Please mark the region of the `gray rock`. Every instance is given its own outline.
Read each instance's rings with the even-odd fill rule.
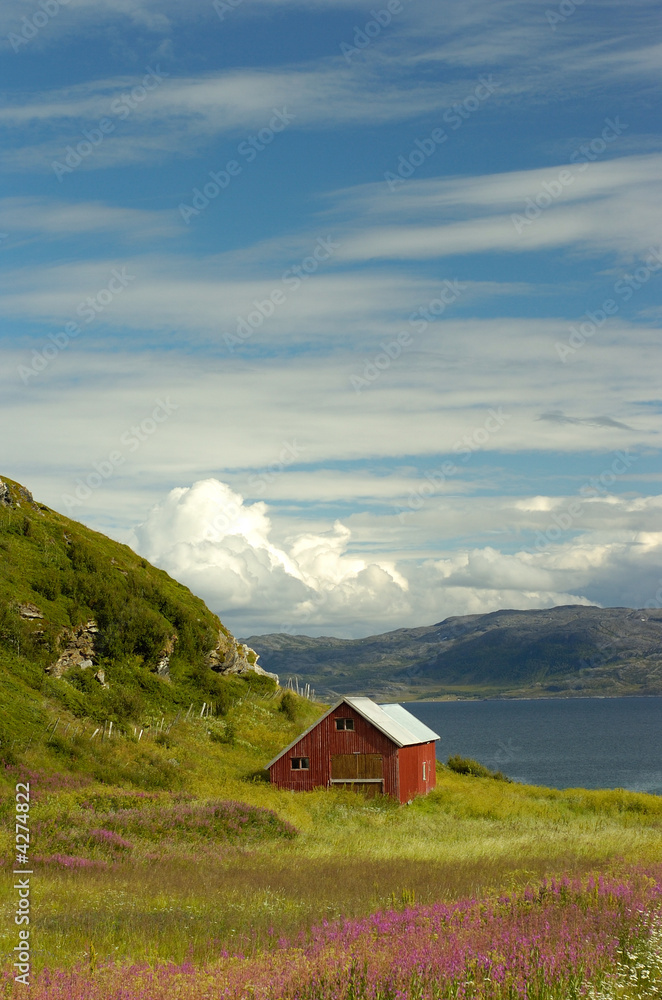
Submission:
[[[19,613],[21,618],[30,620],[39,619],[43,619],[43,615],[37,606],[31,603],[19,604]]]
[[[278,675],[267,671],[258,665],[259,654],[245,644],[237,642],[233,637],[220,631],[217,646],[207,654],[207,665],[214,671],[224,675],[254,673],[271,678],[278,684]]]
[[[15,505],[8,485],[4,481],[0,479],[0,506],[9,507],[14,507]]]
[[[53,677],[60,678],[69,670],[75,666],[85,670],[94,667],[95,652],[94,640],[98,630],[97,623],[93,620],[70,629],[65,629],[59,640],[62,651],[57,661],[49,666],[47,670]]]

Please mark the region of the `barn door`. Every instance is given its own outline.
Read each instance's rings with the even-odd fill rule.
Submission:
[[[351,780],[366,779],[381,779],[383,775],[383,758],[381,754],[339,754],[331,756],[331,780],[347,779]]]
[[[339,754],[331,756],[331,783],[359,792],[371,797],[382,794],[383,790],[383,758],[381,754]]]

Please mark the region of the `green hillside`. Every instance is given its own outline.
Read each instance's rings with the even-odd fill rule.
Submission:
[[[53,712],[62,714],[63,724],[53,738],[57,740],[68,722],[70,731],[77,731],[72,720],[87,721],[131,735],[139,729],[153,729],[159,719],[210,712],[218,718],[249,691],[274,693],[276,682],[255,667],[256,656],[236,641],[204,603],[166,573],[151,566],[128,548],[36,502],[25,487],[6,479],[0,481],[0,683],[3,711],[0,721],[0,750],[9,761],[32,743],[41,744],[48,726],[54,725]]]

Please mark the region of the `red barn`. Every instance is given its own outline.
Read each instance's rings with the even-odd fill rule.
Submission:
[[[271,782],[279,787],[299,791],[335,785],[363,792],[371,797],[382,794],[390,795],[403,804],[431,790],[436,784],[435,759],[435,743],[440,737],[398,704],[378,705],[366,697],[345,697],[268,764]]]

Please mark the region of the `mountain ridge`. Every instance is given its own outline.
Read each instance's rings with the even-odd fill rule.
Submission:
[[[566,697],[662,694],[662,609],[601,608],[596,606],[567,605],[549,609],[503,609],[495,612],[450,617],[429,626],[397,629],[386,633],[351,640],[328,637],[293,636],[285,633],[254,635],[245,639],[258,653],[268,669],[299,676],[327,698],[356,693],[407,700],[440,697]]]

